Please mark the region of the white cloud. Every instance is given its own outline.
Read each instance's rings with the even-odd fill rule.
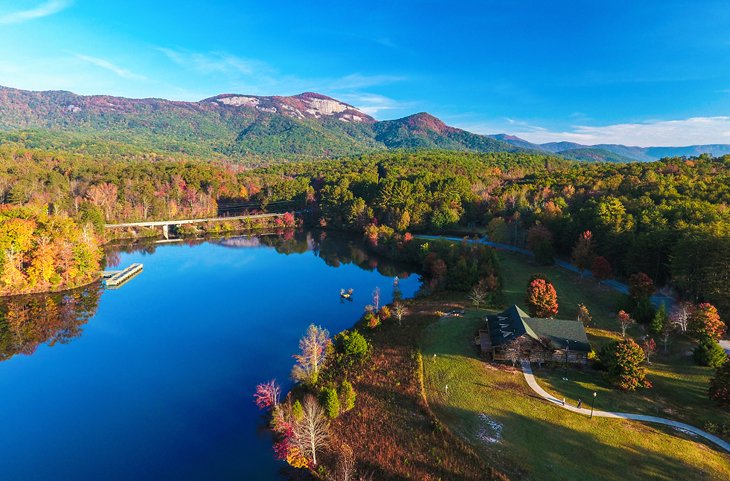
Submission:
[[[314,91],[331,96],[353,105],[369,115],[374,115],[383,111],[400,109],[405,105],[382,95],[361,91],[365,89],[407,80],[401,76],[380,74],[372,75],[353,73],[338,77],[306,78],[295,75],[283,74],[269,64],[260,60],[240,57],[223,51],[205,52],[198,52],[162,47],[155,48],[174,63],[185,69],[195,73],[215,77],[217,82],[232,93],[259,95],[290,95],[308,91]],[[210,92],[214,94],[223,92]]]
[[[715,116],[713,117],[695,117],[677,120],[659,120],[636,123],[625,123],[602,126],[593,126],[577,125],[566,131],[556,132],[538,127],[533,127],[520,131],[510,133],[535,143],[540,143],[556,141],[570,141],[588,145],[612,143],[634,146],[681,146],[703,144],[730,143],[730,116]]]
[[[385,111],[396,110],[406,108],[406,105],[391,98],[377,94],[369,93],[357,93],[353,94],[342,94],[339,99],[354,106],[364,113],[374,116]]]
[[[175,63],[183,67],[197,71],[204,74],[237,74],[246,76],[261,75],[268,73],[272,70],[266,63],[256,60],[243,58],[224,52],[210,52],[204,53],[183,51],[160,47],[156,48]]]
[[[136,74],[126,69],[120,67],[107,60],[100,58],[79,54],[75,54],[75,57],[83,61],[98,67],[112,72],[118,76],[130,80],[146,80],[144,76]]]
[[[41,4],[34,8],[1,14],[0,15],[0,24],[17,24],[52,15],[62,11],[69,7],[73,2],[70,0],[50,0]]]

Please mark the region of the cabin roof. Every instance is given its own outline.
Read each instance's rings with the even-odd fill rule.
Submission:
[[[583,324],[579,321],[556,319],[533,318],[514,304],[501,313],[487,316],[486,321],[492,343],[495,346],[506,344],[524,335],[544,344],[548,343],[552,349],[565,349],[567,344],[569,350],[588,352],[591,350]]]

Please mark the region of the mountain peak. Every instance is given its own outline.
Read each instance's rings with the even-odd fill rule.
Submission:
[[[201,101],[210,102],[231,107],[251,108],[262,112],[275,113],[298,119],[320,119],[333,118],[345,122],[372,123],[376,120],[353,106],[322,94],[311,92],[306,92],[293,96],[258,96],[234,94],[223,94]]]
[[[418,130],[429,131],[440,133],[442,133],[448,130],[453,130],[453,128],[448,126],[442,121],[436,117],[426,112],[421,112],[403,118],[401,121],[405,123],[410,127]]]

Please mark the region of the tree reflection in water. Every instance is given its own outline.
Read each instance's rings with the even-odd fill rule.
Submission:
[[[96,312],[102,288],[99,282],[76,290],[56,293],[0,298],[0,361],[7,360],[17,354],[31,355],[41,344],[67,343],[81,335],[83,326]],[[408,277],[411,266],[395,263],[387,259],[378,257],[367,250],[360,238],[341,233],[329,233],[322,231],[302,231],[289,229],[251,236],[230,237],[223,239],[184,239],[186,245],[195,245],[205,242],[215,242],[226,247],[237,248],[268,246],[283,254],[301,254],[311,251],[328,265],[335,267],[345,264],[352,264],[369,271],[376,270],[384,276],[404,278]],[[120,253],[140,252],[153,255],[159,245],[150,240],[108,246],[106,254],[108,268],[119,266]]]
[[[18,296],[0,299],[0,361],[5,361],[17,354],[31,355],[42,344],[54,345],[58,343],[67,343],[81,334],[83,325],[96,313],[101,292],[101,283],[94,283],[85,287],[71,291],[56,293],[27,296]]]

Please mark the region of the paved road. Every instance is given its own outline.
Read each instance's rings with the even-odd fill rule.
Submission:
[[[531,257],[535,257],[532,251],[507,244],[492,242],[480,237],[478,240],[470,239],[465,239],[470,243],[481,243],[498,249],[522,254]],[[675,299],[657,292],[651,297],[651,301],[654,306],[658,308],[663,303],[668,312],[675,304]],[[629,294],[629,286],[614,279],[602,281],[602,284],[611,288],[623,294]],[[446,240],[461,242],[464,238],[448,236],[422,235],[418,235],[414,237],[425,239]],[[556,259],[555,264],[564,269],[581,275],[580,269],[566,261],[562,260]],[[592,277],[591,270],[584,270],[582,276],[588,278]]]
[[[688,424],[663,418],[652,416],[636,414],[595,410],[592,416],[610,418],[623,419],[662,424],[697,435],[711,442],[730,453],[730,444],[720,438]],[[530,362],[522,361],[522,368],[526,382],[531,388],[535,392],[544,399],[557,406],[572,412],[589,416],[590,414],[590,409],[584,408],[580,409],[574,406],[568,405],[563,405],[563,402],[548,393],[538,384],[536,379],[532,372]]]

